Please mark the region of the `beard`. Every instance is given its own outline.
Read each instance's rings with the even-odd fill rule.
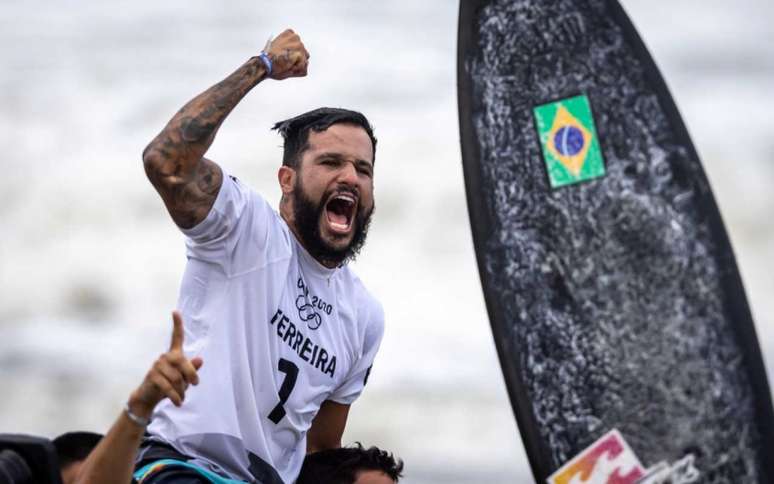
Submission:
[[[293,191],[294,202],[293,207],[295,226],[302,243],[311,256],[323,265],[333,267],[342,265],[355,259],[364,245],[374,209],[373,205],[368,211],[358,203],[358,210],[353,216],[353,233],[351,241],[344,248],[336,248],[323,239],[320,232],[320,223],[325,214],[325,203],[333,192],[327,190],[317,204],[307,196],[299,179],[298,178]]]

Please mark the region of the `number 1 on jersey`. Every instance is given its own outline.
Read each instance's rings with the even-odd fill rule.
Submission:
[[[280,372],[285,373],[285,377],[279,390],[278,393],[280,400],[278,404],[273,409],[268,416],[269,419],[276,424],[278,424],[286,414],[286,411],[284,405],[288,399],[296,383],[299,368],[294,363],[281,357],[279,361],[278,368]]]

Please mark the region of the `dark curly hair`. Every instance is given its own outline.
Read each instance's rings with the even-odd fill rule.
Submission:
[[[359,472],[369,470],[381,471],[397,483],[402,474],[404,465],[402,460],[396,459],[392,454],[373,446],[367,449],[358,442],[353,446],[325,450],[306,455],[298,480],[297,478],[296,484],[353,484]]]
[[[63,468],[73,463],[85,460],[91,452],[97,445],[103,436],[100,434],[89,432],[69,432],[61,435],[53,440],[53,444],[56,450],[58,456],[60,467]]]
[[[334,124],[349,124],[361,127],[366,131],[372,143],[372,162],[375,162],[376,139],[373,132],[373,128],[365,116],[360,112],[339,108],[322,107],[283,121],[277,122],[272,129],[277,131],[284,138],[283,157],[283,164],[292,168],[298,168],[302,153],[307,149],[310,129],[316,132],[324,131]]]

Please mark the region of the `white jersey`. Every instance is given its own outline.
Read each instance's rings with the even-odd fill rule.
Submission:
[[[306,453],[306,434],[322,403],[327,400],[349,405],[358,397],[364,386],[384,332],[383,309],[347,266],[329,270],[314,260],[295,238],[285,222],[264,199],[232,177],[225,176],[215,202],[205,220],[185,232],[188,258],[178,304],[185,324],[185,356],[203,358],[199,386],[188,388],[183,406],[177,409],[167,398],[156,409],[148,432],[205,467],[233,478],[269,484],[295,481]]]

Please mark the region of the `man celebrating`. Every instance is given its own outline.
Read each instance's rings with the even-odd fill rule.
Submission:
[[[282,196],[278,214],[258,195],[204,156],[222,122],[241,99],[262,80],[306,76],[309,55],[299,37],[288,29],[224,80],[194,98],[179,111],[142,153],[146,173],[186,238],[188,262],[181,286],[179,308],[185,320],[185,357],[174,360],[157,384],[166,398],[155,409],[137,393],[128,403],[127,416],[140,424],[153,412],[146,442],[138,455],[143,466],[157,457],[184,460],[223,477],[265,484],[294,482],[307,452],[339,447],[350,405],[363,390],[383,333],[383,309],[345,264],[357,254],[365,239],[373,207],[373,174],[376,140],[365,116],[350,110],[322,108],[279,123],[275,127],[285,139],[283,161],[278,173]],[[206,362],[198,372],[191,361]],[[200,381],[200,385],[186,392],[188,385]]]

